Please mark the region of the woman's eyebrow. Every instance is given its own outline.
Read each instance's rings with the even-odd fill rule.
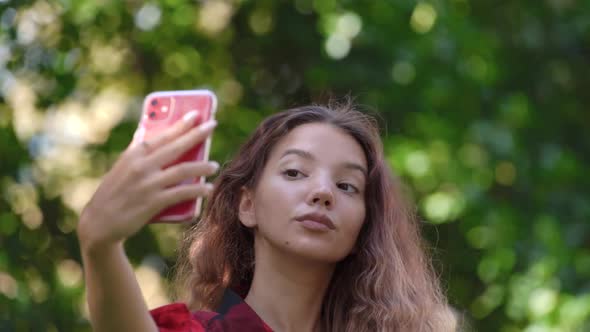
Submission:
[[[288,155],[293,154],[297,155],[305,159],[306,159],[314,161],[317,159],[309,152],[304,150],[298,149],[287,149],[282,155],[280,158],[281,159]]]
[[[293,154],[309,160],[314,161],[316,160],[315,156],[311,153],[307,151],[299,149],[297,149],[291,148],[293,149],[288,149],[281,155],[280,159],[281,159],[288,155]],[[348,169],[361,171],[360,172],[366,177],[364,178],[368,178],[368,173],[366,169],[362,166],[356,163],[352,162],[344,162],[343,167]]]

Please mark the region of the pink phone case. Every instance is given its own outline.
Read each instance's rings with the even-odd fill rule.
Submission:
[[[185,114],[194,110],[200,112],[194,122],[194,127],[208,120],[213,119],[216,111],[217,101],[215,94],[208,90],[186,90],[182,91],[161,91],[151,93],[144,98],[143,108],[137,131],[135,132],[132,144],[137,144],[158,134],[163,130],[169,127],[182,118]],[[173,223],[188,222],[199,216],[203,199],[200,197],[195,200],[186,201],[166,208],[155,216],[149,223]],[[204,161],[208,160],[211,136],[206,141],[190,149],[174,162],[164,168],[183,162],[192,161]],[[206,178],[201,177],[186,180],[179,184],[204,183]]]

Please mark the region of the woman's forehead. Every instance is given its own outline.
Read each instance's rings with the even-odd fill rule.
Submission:
[[[274,161],[278,161],[290,155],[299,158],[313,160],[324,159],[337,160],[344,162],[356,163],[366,168],[366,159],[362,147],[353,137],[343,130],[332,125],[323,123],[311,123],[299,126],[295,128],[279,141],[274,149],[271,157]]]

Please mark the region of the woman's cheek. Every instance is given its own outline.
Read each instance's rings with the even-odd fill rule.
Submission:
[[[359,209],[357,213],[357,217],[355,219],[355,223],[354,221],[356,236],[360,231],[362,227],[366,217],[366,211],[364,202],[361,203],[363,204],[359,204]]]

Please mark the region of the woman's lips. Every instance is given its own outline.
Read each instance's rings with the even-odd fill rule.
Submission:
[[[303,221],[299,221],[304,227],[310,229],[310,230],[321,231],[327,231],[331,230],[328,226],[322,223],[316,221],[310,220],[301,220]]]
[[[326,215],[319,213],[308,213],[296,218],[297,221],[302,223],[302,225],[309,229],[321,231],[334,230],[335,227],[331,219]]]

